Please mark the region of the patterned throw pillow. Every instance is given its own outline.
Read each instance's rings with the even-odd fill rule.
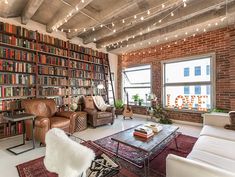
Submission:
[[[90,96],[86,96],[84,99],[85,108],[90,109],[95,109],[93,98]]]

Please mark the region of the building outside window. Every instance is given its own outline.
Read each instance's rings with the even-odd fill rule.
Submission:
[[[198,56],[188,58],[184,58],[171,60],[162,62],[163,74],[163,107],[171,109],[189,110],[198,111],[205,111],[213,108],[214,98],[213,99],[214,91],[214,75],[213,71],[214,59],[214,54]],[[185,77],[185,66],[189,66],[189,70],[194,70],[196,74]],[[209,65],[209,76],[207,70]]]
[[[194,68],[195,72],[195,76],[201,76],[201,66],[195,66],[195,70]]]
[[[133,95],[139,94],[140,99],[143,99],[143,101],[142,105],[149,105],[150,103],[147,98],[147,97],[151,92],[151,66],[149,65],[142,65],[144,66],[133,67],[127,68],[123,70],[123,92],[122,94],[124,102],[126,103],[127,99],[126,94],[127,92],[129,97],[129,102],[130,104],[134,104],[134,100],[132,99]]]
[[[184,68],[184,77],[186,77],[190,75],[190,71],[189,68]]]

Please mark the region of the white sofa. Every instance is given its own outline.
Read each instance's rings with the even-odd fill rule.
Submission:
[[[229,124],[228,115],[226,114],[205,114],[204,119],[204,125],[199,137],[192,150],[190,154],[185,158],[170,154],[166,160],[166,177],[235,177],[235,131],[223,129],[225,124]]]

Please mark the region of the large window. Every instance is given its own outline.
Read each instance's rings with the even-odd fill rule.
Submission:
[[[214,93],[213,89],[214,79],[213,67],[214,63],[213,55],[207,55],[205,56],[194,57],[192,58],[180,59],[163,62],[163,93],[164,97],[163,102],[164,107],[168,108],[172,108],[176,109],[200,111],[206,111],[209,109],[213,108],[213,97]],[[195,75],[190,75],[187,77],[185,77],[185,68],[189,68],[186,70],[193,70]]]
[[[127,99],[126,97],[127,93],[126,95],[127,92],[129,97],[129,102],[130,104],[134,104],[134,100],[132,99],[134,95],[138,94],[140,99],[142,99],[142,105],[148,105],[149,103],[147,97],[151,92],[151,66],[149,65],[145,65],[143,66],[133,67],[124,69],[123,72],[123,99],[125,102],[125,104]]]

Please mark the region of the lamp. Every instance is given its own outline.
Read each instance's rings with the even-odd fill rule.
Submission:
[[[101,83],[97,85],[97,88],[100,95],[101,95],[101,90],[103,90],[105,88],[103,84],[102,85]]]

